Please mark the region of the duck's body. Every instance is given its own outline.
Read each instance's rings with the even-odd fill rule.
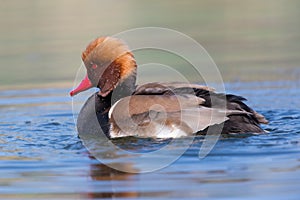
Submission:
[[[82,57],[87,69],[87,76],[77,88],[71,92],[72,96],[93,86],[100,88],[100,91],[92,95],[85,103],[79,114],[77,122],[77,126],[79,134],[104,132],[109,138],[132,136],[141,137],[163,138],[188,136],[192,134],[199,133],[205,134],[210,127],[215,131],[223,134],[236,133],[264,133],[259,123],[267,123],[266,119],[243,103],[245,99],[242,97],[234,95],[218,94],[211,88],[195,84],[179,83],[150,83],[136,87],[135,83],[136,77],[136,63],[132,55],[127,46],[117,39],[107,37],[97,39],[88,45],[87,49],[83,52]]]

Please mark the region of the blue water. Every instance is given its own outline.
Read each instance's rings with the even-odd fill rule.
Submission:
[[[133,174],[117,171],[106,166],[93,157],[77,136],[73,117],[71,99],[68,95],[69,88],[59,89],[4,90],[0,92],[0,199],[52,199],[56,198],[77,199],[92,199],[111,198],[115,199],[132,198],[152,199],[154,197],[166,198],[170,197],[204,199],[299,199],[300,173],[300,101],[299,82],[292,81],[277,82],[226,83],[226,91],[244,96],[249,99],[248,104],[266,116],[270,123],[263,126],[270,133],[261,135],[249,135],[245,137],[232,136],[220,139],[209,155],[202,159],[198,158],[199,149],[203,142],[203,137],[197,137],[187,151],[174,163],[154,172]],[[145,152],[162,147],[166,141],[157,141],[130,138],[126,140],[114,141],[121,147],[133,150],[141,150]],[[111,162],[126,168],[135,168],[134,163],[127,163],[123,155],[110,158]],[[99,147],[99,151],[106,152],[105,145]],[[179,141],[184,144],[185,139]]]

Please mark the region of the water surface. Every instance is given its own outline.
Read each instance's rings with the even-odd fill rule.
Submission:
[[[250,135],[243,137],[232,137],[221,138],[210,154],[201,161],[198,157],[199,149],[203,141],[203,137],[197,137],[185,154],[172,164],[160,170],[151,173],[135,174],[120,172],[110,168],[95,159],[82,144],[76,133],[71,106],[71,99],[67,96],[69,88],[62,89],[52,88],[20,90],[0,90],[0,128],[1,132],[0,143],[0,199],[44,199],[60,198],[79,199],[107,198],[122,199],[126,197],[137,198],[169,197],[206,199],[207,198],[230,199],[235,198],[258,199],[298,199],[299,195],[300,175],[300,104],[299,81],[277,81],[275,82],[226,83],[226,91],[245,96],[249,100],[249,104],[266,116],[271,123],[263,127],[270,133],[261,135]],[[146,152],[162,146],[162,141],[155,142],[145,139],[115,141],[121,146]],[[112,162],[125,168],[135,168],[134,163],[128,163],[121,157],[111,158]],[[105,146],[99,147],[99,151],[106,152]],[[185,143],[185,138],[180,140]]]
[[[106,198],[123,199],[127,197],[136,198],[170,197],[204,199],[209,198],[232,199],[298,199],[300,180],[300,105],[299,101],[300,51],[299,1],[295,0],[261,1],[257,0],[205,1],[149,2],[133,0],[124,2],[102,1],[75,2],[64,0],[40,1],[11,1],[1,1],[0,14],[1,35],[0,41],[0,199],[95,199]],[[270,134],[221,138],[211,153],[200,161],[198,157],[199,149],[203,142],[204,137],[197,137],[183,156],[171,165],[152,173],[132,174],[116,171],[104,165],[92,156],[77,136],[72,110],[71,99],[68,95],[72,82],[81,63],[80,56],[81,52],[90,41],[98,36],[111,35],[134,28],[148,26],[170,28],[186,34],[199,42],[208,52],[219,68],[224,80],[233,82],[226,84],[226,91],[245,96],[249,100],[249,104],[266,116],[270,124],[263,126]],[[156,141],[132,138],[114,141],[120,146],[133,151],[150,152],[163,146],[165,141]],[[170,66],[183,65],[172,57],[165,57],[161,52],[151,53],[144,56],[136,53],[138,64],[148,62],[170,61]],[[134,163],[125,161],[126,154],[111,158],[107,153],[108,161],[127,169],[140,169]],[[161,80],[167,75],[160,70],[146,75]],[[100,153],[106,154],[108,148],[104,145],[99,147]],[[187,139],[179,139],[182,144],[186,144]],[[76,104],[77,109],[82,105],[82,101]],[[27,89],[7,89],[12,87],[17,88],[23,87]],[[44,86],[54,82],[56,86]],[[61,82],[65,83],[66,87],[61,87]],[[158,161],[154,159],[149,165]],[[162,158],[169,156],[163,153]],[[158,53],[162,59],[157,58]]]

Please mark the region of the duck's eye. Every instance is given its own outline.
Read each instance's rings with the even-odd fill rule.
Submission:
[[[91,67],[93,69],[95,69],[99,66],[96,64],[92,64]]]

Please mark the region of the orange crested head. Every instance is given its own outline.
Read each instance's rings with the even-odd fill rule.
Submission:
[[[136,62],[133,55],[129,49],[127,45],[120,40],[116,38],[108,37],[99,37],[90,43],[82,54],[82,59],[87,70],[87,75],[80,85],[70,93],[71,97],[79,93],[92,87],[99,87],[100,89],[99,94],[104,97],[106,96],[128,77],[136,74]]]

